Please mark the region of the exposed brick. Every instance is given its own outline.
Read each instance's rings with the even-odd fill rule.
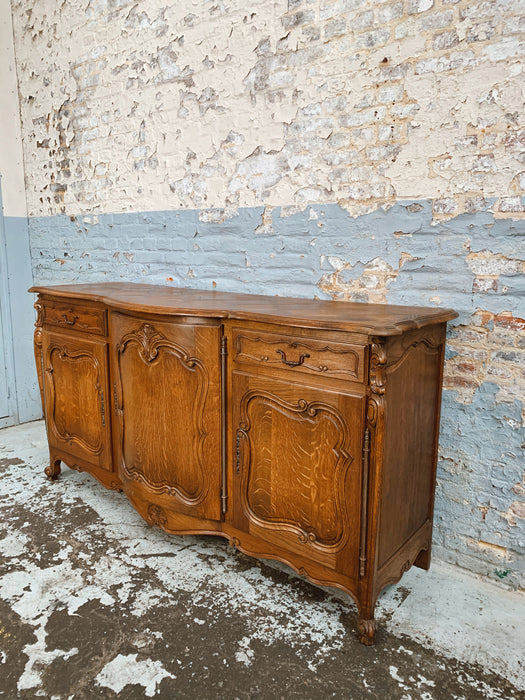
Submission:
[[[310,25],[302,28],[302,35],[306,40],[310,42],[314,42],[319,40],[321,35],[321,31],[319,26]]]
[[[475,65],[477,61],[475,54],[471,51],[462,51],[460,52],[454,52],[448,55],[427,59],[417,62],[415,70],[416,74],[433,73],[460,69]]]
[[[369,148],[367,150],[367,156],[370,161],[378,161],[395,160],[399,154],[400,146],[396,145],[390,145],[388,146],[380,146]]]
[[[376,107],[378,108],[365,110],[346,115],[339,120],[340,125],[345,127],[354,126],[360,126],[376,122],[382,121],[385,115],[385,107]]]
[[[376,9],[376,19],[379,24],[385,24],[393,20],[398,19],[403,15],[403,2],[395,2],[395,3],[382,6]]]
[[[525,204],[520,197],[504,197],[499,200],[498,207],[499,211],[504,212],[525,212]]]
[[[403,125],[398,123],[399,124],[393,124],[381,126],[378,129],[378,140],[381,142],[386,142],[391,141],[398,142],[402,140],[404,141],[405,133]]]
[[[476,275],[509,275],[518,274],[523,271],[524,264],[520,259],[510,258],[498,253],[495,254],[490,251],[486,250],[480,252],[470,253],[466,256],[466,260],[469,267]]]
[[[498,291],[498,280],[493,278],[488,277],[486,278],[478,277],[474,279],[472,289],[473,293],[481,293],[494,292]]]
[[[525,13],[520,16],[508,18],[507,17],[504,21],[502,33],[503,35],[518,34],[522,34],[525,30]],[[493,20],[491,24],[495,24],[495,20]],[[487,36],[487,38],[491,38],[491,36]]]
[[[298,26],[312,23],[316,17],[312,11],[300,11],[290,15],[285,15],[282,19],[282,24],[285,29],[291,29]]]
[[[319,15],[321,20],[332,19],[344,13],[359,9],[367,5],[367,0],[338,0],[335,2],[331,2],[331,0],[323,1],[321,4]]]
[[[465,211],[468,213],[475,213],[481,211],[485,211],[487,208],[487,203],[485,199],[481,196],[477,197],[473,197],[465,199]]]
[[[408,0],[407,11],[410,14],[415,14],[419,13],[424,12],[430,9],[434,6],[434,0]]]
[[[434,36],[433,39],[433,48],[436,50],[446,50],[450,49],[459,44],[459,39],[458,35],[456,31],[450,31],[446,32],[443,32]]]
[[[356,48],[360,49],[365,48],[372,48],[387,43],[390,38],[390,31],[387,29],[379,29],[362,34],[356,36],[355,41]]]
[[[419,104],[415,103],[408,103],[404,104],[396,105],[391,108],[391,114],[395,117],[402,119],[409,117],[414,116],[419,112],[420,108]]]
[[[365,10],[357,13],[352,19],[352,30],[357,31],[370,28],[374,25],[374,14],[373,10]]]
[[[467,29],[466,39],[470,43],[481,41],[486,41],[492,39],[496,32],[498,24],[498,20],[495,18],[488,21],[484,21],[474,24]]]
[[[477,19],[483,17],[491,17],[496,16],[500,13],[504,13],[510,9],[513,14],[521,15],[525,10],[525,3],[521,0],[515,0],[511,3],[507,0],[478,0],[473,2],[468,2],[459,10],[461,19]]]
[[[417,24],[417,31],[422,32],[429,31],[448,27],[453,23],[454,15],[451,9],[443,12],[433,12],[420,19]]]
[[[478,154],[475,158],[472,164],[472,170],[475,172],[494,172],[496,168],[495,158],[493,154]]]
[[[483,47],[483,55],[492,62],[505,60],[510,58],[522,56],[525,54],[525,41],[521,41],[513,38],[496,43]]]
[[[325,25],[324,30],[325,38],[331,38],[337,36],[343,35],[346,30],[346,20],[342,18],[330,22]]]
[[[386,103],[395,102],[401,100],[403,96],[403,86],[399,84],[398,85],[390,85],[379,88],[378,93],[378,101],[381,103]]]
[[[458,208],[457,202],[451,198],[444,198],[433,201],[433,209],[436,214],[452,214],[456,212]]]

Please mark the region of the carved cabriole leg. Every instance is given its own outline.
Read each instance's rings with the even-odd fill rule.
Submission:
[[[358,631],[359,641],[363,644],[367,646],[372,646],[375,642],[375,633],[377,628],[377,624],[375,619],[365,619],[358,617]]]
[[[375,635],[377,628],[377,623],[375,619],[375,608],[376,598],[369,588],[358,604],[358,616],[357,627],[359,642],[367,646],[372,646],[375,642]]]
[[[45,474],[47,475],[47,479],[51,481],[56,480],[61,471],[61,459],[52,459],[50,466],[45,468]]]

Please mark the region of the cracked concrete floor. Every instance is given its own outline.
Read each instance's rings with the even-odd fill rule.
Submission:
[[[279,564],[256,561],[233,550],[219,537],[170,536],[145,524],[121,494],[107,491],[90,477],[65,468],[57,483],[47,483],[42,472],[47,463],[47,446],[42,421],[0,430],[0,698],[46,698],[55,700],[103,698],[185,698],[237,700],[260,698],[293,700],[315,698],[414,700],[524,699],[525,597],[482,582],[455,568],[434,563],[429,573],[412,569],[397,586],[389,587],[378,604],[379,630],[375,647],[365,648],[355,638],[356,609],[344,594],[315,587]]]

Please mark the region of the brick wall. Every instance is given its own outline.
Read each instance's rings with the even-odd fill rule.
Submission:
[[[440,557],[514,586],[520,585],[519,557],[525,547],[525,520],[523,459],[525,374],[525,135],[522,67],[525,48],[525,0],[263,0],[252,7],[238,1],[164,3],[157,0],[72,0],[61,5],[12,0],[14,19],[34,275],[37,282],[119,279],[312,297],[452,306],[461,313],[450,333],[446,371],[434,550]]]

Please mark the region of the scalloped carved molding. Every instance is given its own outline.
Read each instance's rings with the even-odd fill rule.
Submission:
[[[44,371],[47,377],[46,398],[48,397],[51,410],[48,414],[48,427],[59,440],[69,445],[75,443],[93,455],[98,457],[102,452],[104,445],[103,429],[98,431],[98,438],[96,444],[90,444],[83,436],[67,430],[59,430],[56,419],[56,393],[54,377],[56,370],[52,356],[56,355],[61,362],[74,364],[80,362],[90,362],[94,369],[96,378],[94,385],[94,389],[101,406],[101,417],[103,413],[102,369],[96,356],[88,351],[69,351],[66,345],[51,344],[46,351],[46,357],[48,364]]]
[[[143,323],[140,328],[124,335],[116,346],[117,356],[117,385],[121,399],[116,401],[117,415],[120,422],[120,446],[123,469],[128,478],[141,482],[152,492],[156,494],[164,493],[173,496],[188,506],[195,506],[205,499],[209,490],[209,481],[204,456],[204,442],[207,436],[204,426],[204,412],[209,384],[208,372],[200,359],[191,356],[183,347],[167,338],[149,323]],[[161,361],[161,349],[176,356],[183,368],[193,372],[197,372],[198,386],[191,417],[192,433],[196,438],[195,443],[196,461],[200,474],[200,488],[196,494],[189,493],[181,484],[176,483],[176,473],[170,475],[170,480],[155,481],[138,466],[127,464],[125,460],[125,449],[126,430],[125,403],[123,399],[122,388],[126,383],[122,376],[121,358],[129,347],[136,347],[141,360],[147,364]]]
[[[338,356],[346,356],[352,360],[353,367],[337,368],[330,367],[326,364],[315,364],[308,360],[308,354],[299,366],[310,371],[321,373],[328,376],[333,375],[348,376],[358,380],[360,369],[360,356],[356,351],[350,348],[341,349],[328,342],[322,347],[320,343],[316,344],[309,343],[307,339],[299,341],[285,341],[281,339],[272,340],[258,336],[254,337],[238,333],[235,338],[235,359],[264,363],[270,365],[279,365],[283,364],[282,356],[271,357],[266,354],[256,355],[242,349],[243,341],[254,344],[259,343],[266,345],[281,345],[286,344],[287,348],[296,349],[304,349],[313,353],[327,353]]]
[[[242,507],[249,520],[262,528],[293,533],[301,543],[311,546],[323,551],[335,552],[344,547],[350,536],[346,503],[342,497],[344,490],[342,486],[348,470],[355,458],[348,451],[350,443],[349,428],[344,418],[336,408],[321,401],[310,402],[301,398],[294,404],[281,399],[270,392],[255,390],[246,393],[241,402],[241,416],[237,436],[239,451],[239,471],[242,471]],[[340,531],[330,540],[325,540],[316,523],[302,523],[277,517],[270,519],[256,512],[250,501],[250,488],[253,470],[253,431],[257,430],[257,423],[250,418],[250,408],[260,402],[265,409],[278,412],[281,423],[285,420],[300,421],[305,419],[314,422],[324,419],[330,420],[337,428],[337,440],[331,448],[335,457],[333,485],[334,521],[340,525]]]
[[[423,338],[413,342],[405,348],[403,354],[395,361],[387,366],[388,373],[393,372],[400,368],[408,358],[412,352],[421,347],[427,354],[432,355],[441,352],[443,346],[443,342],[433,343],[429,338]]]

